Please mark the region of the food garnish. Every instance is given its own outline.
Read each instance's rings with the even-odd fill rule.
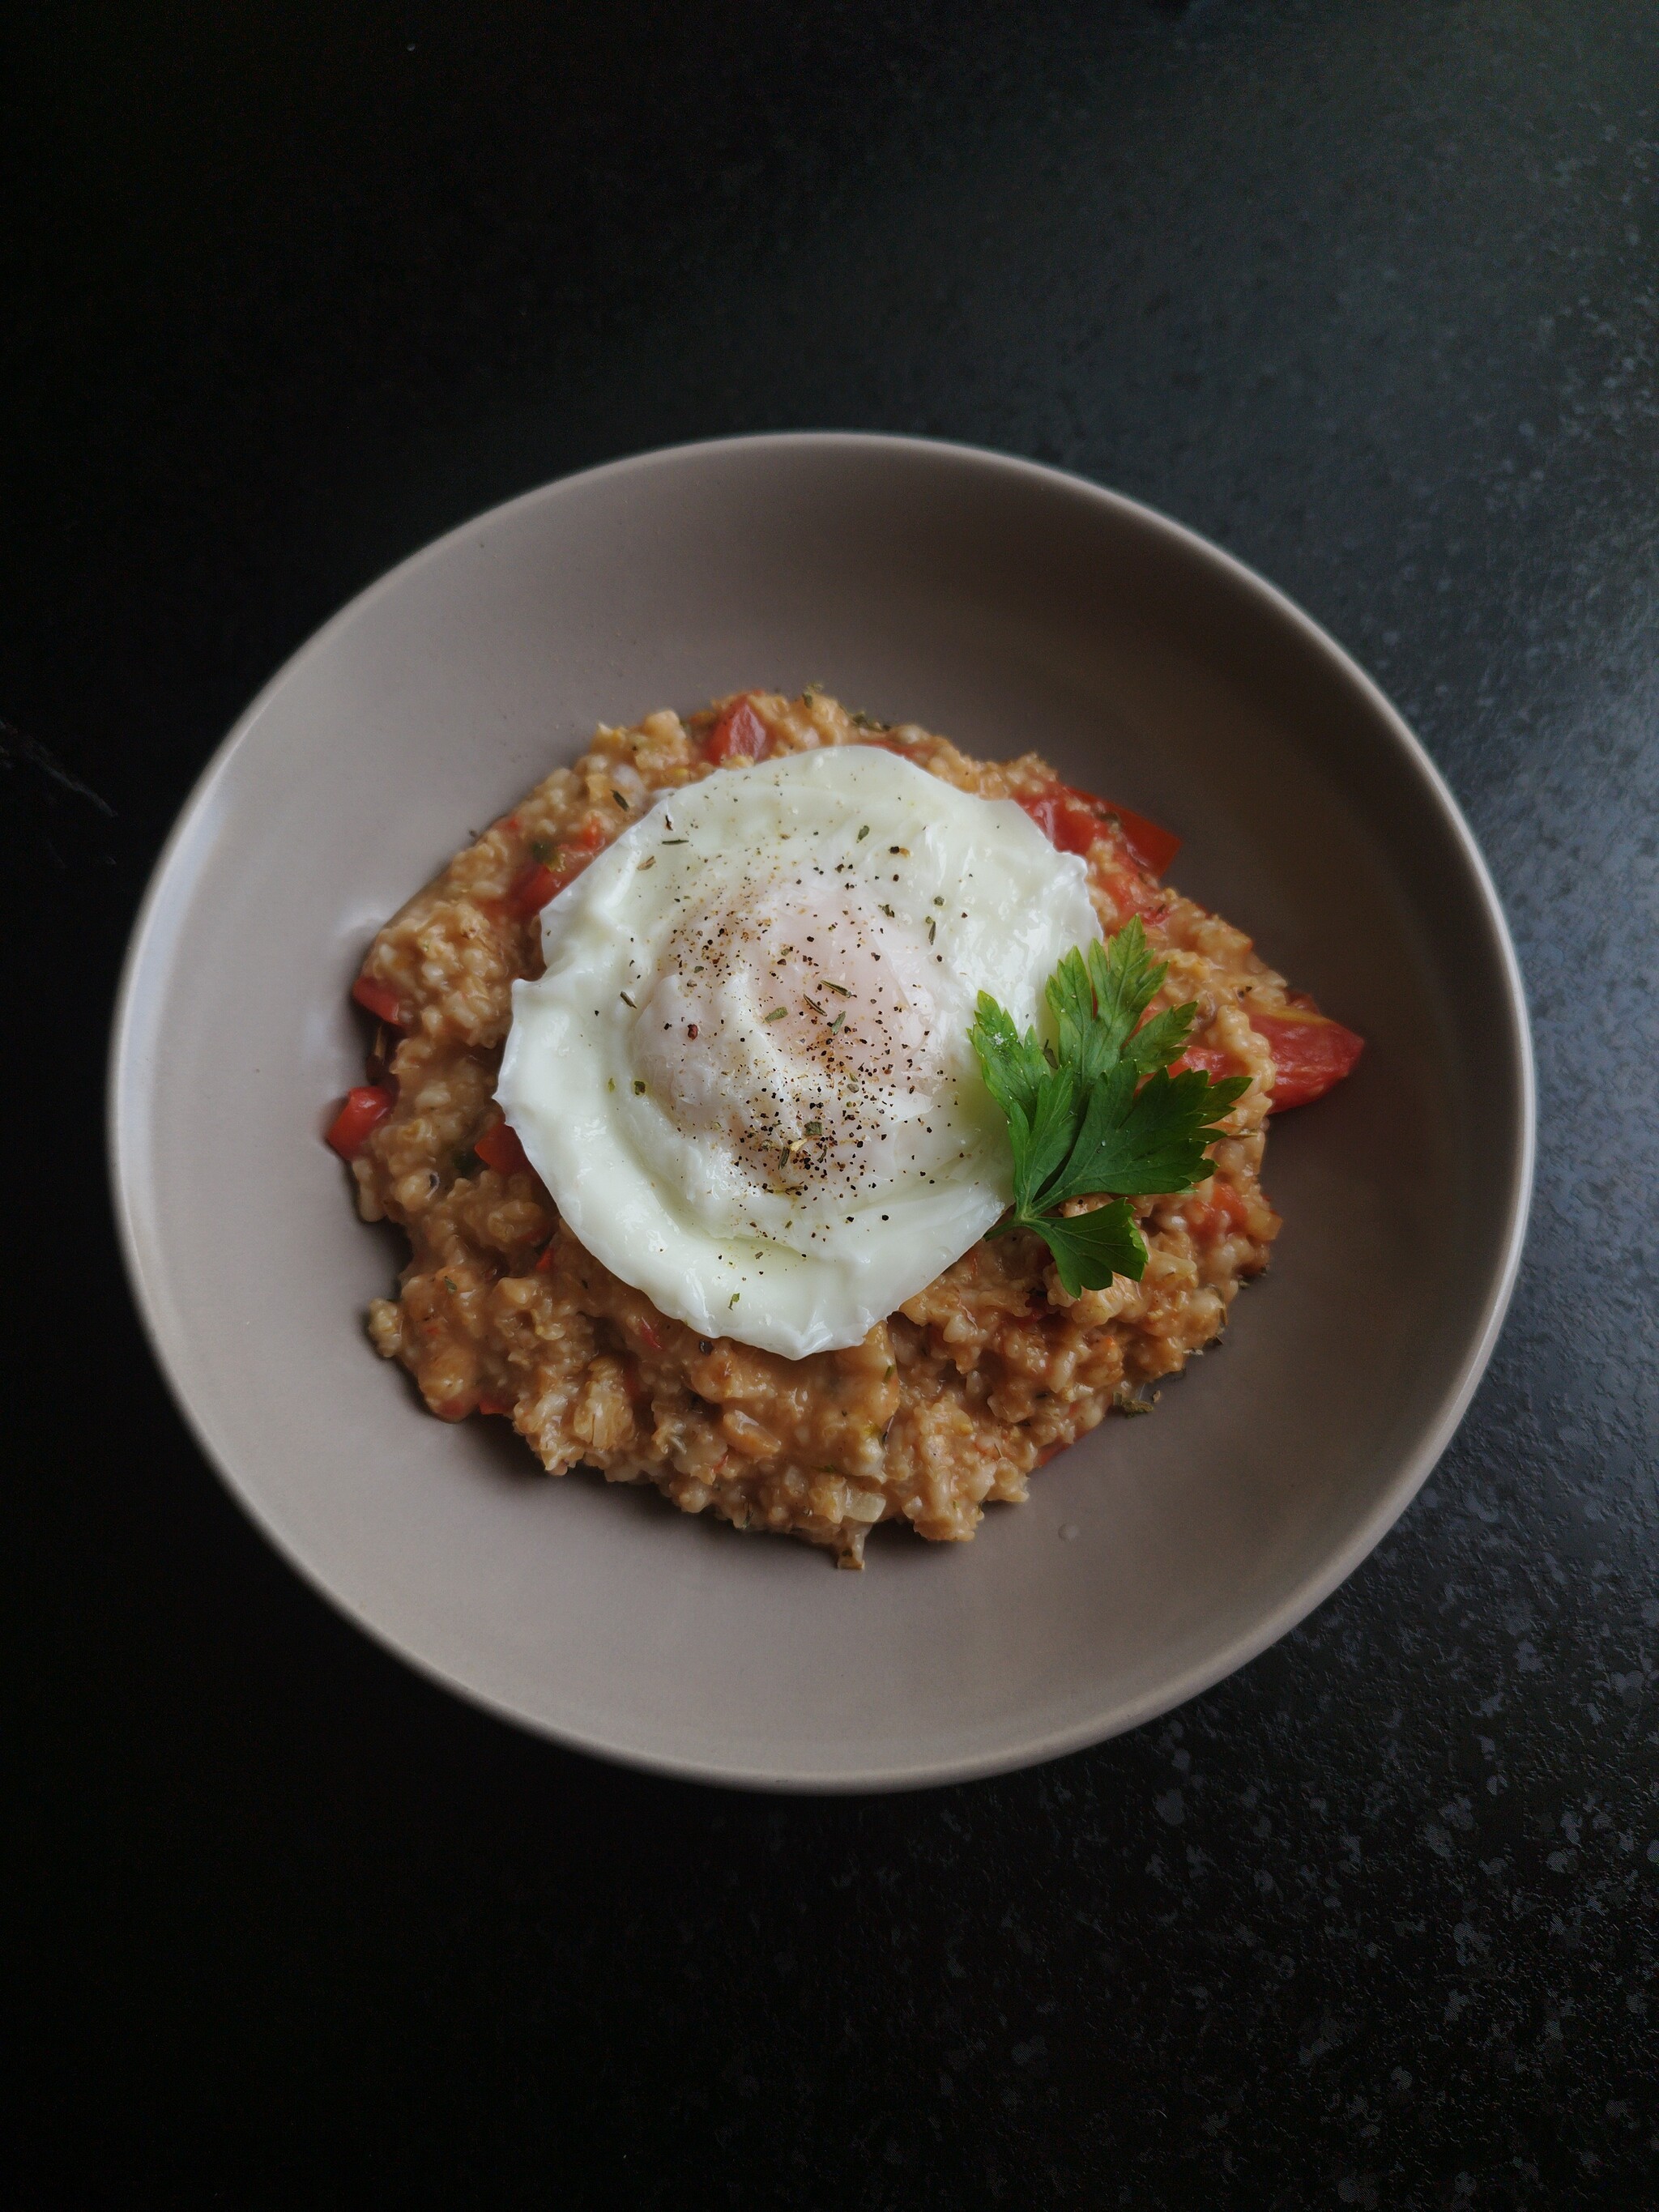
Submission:
[[[1185,1192],[1212,1176],[1208,1146],[1224,1132],[1217,1125],[1249,1085],[1248,1077],[1213,1078],[1192,1068],[1171,1076],[1169,1065],[1181,1057],[1198,1009],[1194,1001],[1145,1018],[1167,974],[1167,963],[1152,963],[1138,917],[1109,939],[1067,952],[1045,988],[1057,1042],[1046,1046],[1031,1029],[1021,1039],[1007,1011],[981,992],[970,1037],[988,1090],[1007,1121],[1014,1164],[1012,1209],[989,1235],[1029,1228],[1048,1243],[1066,1294],[1107,1286],[1116,1274],[1139,1280],[1148,1256],[1128,1199]],[[1061,1210],[1071,1200],[1108,1195],[1115,1203],[1068,1218]]]

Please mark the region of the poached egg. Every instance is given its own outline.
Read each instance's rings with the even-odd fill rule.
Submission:
[[[1018,805],[968,794],[880,748],[851,744],[716,772],[665,794],[543,911],[544,975],[517,982],[497,1097],[574,1235],[613,1273],[687,1326],[793,1358],[851,1346],[984,1236],[1010,1201],[1012,1166],[1005,1123],[985,1089],[968,1036],[981,990],[1006,1006],[1019,1028],[1047,1026],[1042,988],[1065,952],[1100,936],[1080,858],[1059,853]]]

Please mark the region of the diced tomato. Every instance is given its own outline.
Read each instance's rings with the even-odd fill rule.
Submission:
[[[586,859],[572,860],[568,856],[572,851],[588,856],[605,842],[605,830],[598,820],[590,819],[562,848],[550,850],[550,859],[562,863],[557,866],[535,858],[525,865],[508,890],[506,903],[510,913],[519,919],[528,919],[539,912],[582,872]]]
[[[745,695],[734,701],[720,717],[705,745],[706,758],[716,765],[758,761],[765,757],[769,743],[769,733]]]
[[[1021,798],[1018,802],[1060,851],[1085,854],[1103,832],[1103,817],[1097,803],[1061,786],[1038,796]]]
[[[514,1409],[511,1403],[501,1401],[488,1396],[480,1396],[477,1401],[477,1410],[481,1415],[490,1416],[511,1417]]]
[[[1144,921],[1162,915],[1164,909],[1164,896],[1150,878],[1137,870],[1121,867],[1107,871],[1104,887],[1113,900],[1117,926],[1123,927],[1132,917],[1138,916]]]
[[[1249,1009],[1251,1026],[1270,1047],[1276,1072],[1271,1111],[1284,1111],[1316,1100],[1351,1073],[1364,1046],[1363,1038],[1312,1008],[1294,1007],[1275,1016]],[[1217,1078],[1242,1072],[1224,1050],[1215,1045],[1200,1042],[1190,1044],[1171,1073],[1196,1068]]]
[[[1217,1237],[1246,1227],[1249,1213],[1243,1196],[1231,1185],[1213,1181],[1207,1199],[1186,1200],[1183,1207],[1189,1228],[1194,1235],[1201,1238]]]
[[[1115,817],[1132,858],[1140,868],[1154,877],[1162,873],[1180,848],[1181,840],[1147,818],[1121,806],[1069,787],[1057,785],[1038,796],[1021,799],[1018,803],[1060,851],[1085,855],[1102,835],[1108,817]]]
[[[380,979],[363,973],[354,983],[350,995],[355,1001],[384,1023],[400,1029],[406,1026],[399,1002],[391,986]]]
[[[549,1272],[554,1264],[556,1240],[550,1237],[535,1262],[534,1272]]]
[[[518,874],[508,891],[507,902],[510,911],[519,919],[527,919],[539,913],[570,881],[575,871],[556,871],[539,862],[532,862]]]
[[[1230,1054],[1218,1046],[1200,1042],[1188,1044],[1180,1060],[1172,1064],[1170,1072],[1174,1074],[1194,1070],[1207,1073],[1214,1080],[1241,1071],[1234,1066]]]
[[[1250,1011],[1251,1025],[1269,1045],[1276,1070],[1272,1109],[1275,1113],[1308,1103],[1322,1097],[1352,1072],[1364,1046],[1361,1036],[1315,1010],[1297,1008],[1275,1016]]]
[[[475,1139],[472,1149],[485,1165],[503,1175],[530,1171],[530,1165],[517,1133],[504,1119],[494,1123]]]
[[[1182,840],[1162,826],[1115,802],[1108,801],[1108,811],[1115,816],[1130,853],[1142,868],[1153,876],[1162,876],[1179,850]]]
[[[636,1333],[641,1343],[647,1350],[653,1353],[659,1353],[663,1347],[663,1340],[654,1323],[648,1319],[641,1319],[637,1325]]]
[[[1232,1229],[1242,1230],[1249,1225],[1249,1208],[1243,1194],[1231,1185],[1217,1182],[1212,1194],[1212,1204],[1224,1215]]]
[[[326,1142],[348,1161],[356,1158],[370,1134],[391,1112],[395,1103],[392,1091],[381,1086],[363,1085],[350,1089],[326,1134]]]

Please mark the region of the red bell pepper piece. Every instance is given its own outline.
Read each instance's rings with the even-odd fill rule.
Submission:
[[[370,1134],[389,1115],[395,1102],[392,1091],[378,1085],[362,1085],[350,1089],[326,1134],[326,1142],[348,1161],[356,1158]]]
[[[530,1171],[530,1164],[516,1133],[504,1119],[493,1124],[474,1140],[473,1150],[486,1166],[503,1175]]]
[[[365,973],[360,975],[353,985],[350,995],[355,1001],[382,1022],[400,1029],[407,1026],[395,993],[388,983]]]
[[[769,732],[744,695],[728,706],[716,723],[705,746],[706,757],[715,765],[758,761],[765,757],[769,743]]]

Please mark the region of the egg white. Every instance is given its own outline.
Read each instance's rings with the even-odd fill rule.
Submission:
[[[665,794],[544,911],[544,975],[518,983],[497,1097],[573,1233],[611,1271],[690,1327],[793,1358],[853,1345],[984,1235],[1010,1200],[1011,1164],[1006,1127],[985,1091],[968,1037],[977,992],[989,991],[1023,1027],[1042,1021],[1042,987],[1066,950],[1100,936],[1080,859],[1058,853],[1018,805],[968,795],[878,747],[820,749],[736,769]]]

